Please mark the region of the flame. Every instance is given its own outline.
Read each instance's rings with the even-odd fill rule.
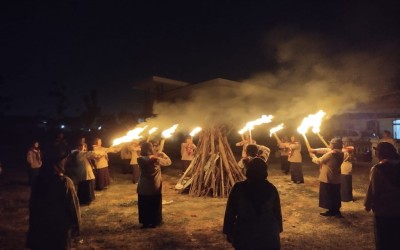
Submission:
[[[272,120],[273,116],[271,115],[262,115],[261,118],[257,119],[253,121],[250,121],[246,123],[245,127],[242,128],[239,132],[239,134],[242,134],[246,131],[255,129],[254,128],[254,126],[266,123],[270,123]]]
[[[176,124],[171,127],[172,128],[167,129],[162,132],[162,137],[164,138],[168,138],[172,136],[172,133],[174,133],[179,124]]]
[[[152,127],[154,128],[151,128],[148,132],[149,135],[153,134],[156,130],[157,131],[158,128],[156,127]]]
[[[142,128],[139,127],[129,131],[127,133],[125,136],[117,138],[113,140],[113,144],[111,145],[115,146],[118,145],[122,143],[129,142],[133,140],[142,138],[143,137],[139,134],[141,133],[145,130],[147,126],[146,126]]]
[[[196,134],[202,130],[202,128],[201,127],[197,127],[195,128],[190,132],[190,136],[194,137],[195,135]]]
[[[315,114],[311,114],[304,118],[301,124],[297,129],[298,132],[302,134],[306,134],[309,128],[312,127],[312,131],[315,133],[319,133],[322,120],[323,116],[324,118],[325,112],[321,110]]]
[[[280,124],[277,126],[270,129],[270,138],[274,132],[275,133],[280,130],[283,129],[284,125],[282,122],[281,124]]]

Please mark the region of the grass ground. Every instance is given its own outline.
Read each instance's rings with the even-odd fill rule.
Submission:
[[[186,194],[179,194],[174,187],[179,178],[179,168],[175,165],[163,169],[163,199],[170,203],[163,206],[163,214],[164,224],[160,227],[153,229],[141,229],[138,220],[136,186],[131,183],[130,175],[122,174],[119,167],[111,164],[112,184],[109,189],[96,193],[96,199],[91,205],[82,207],[82,231],[80,236],[74,240],[73,245],[74,249],[233,249],[222,233],[222,225],[226,202],[227,198],[191,197]],[[274,159],[270,159],[269,166],[269,180],[277,187],[280,194],[284,226],[284,231],[281,235],[281,241],[282,249],[374,249],[373,224],[372,214],[363,211],[363,203],[368,183],[369,164],[359,165],[354,166],[353,182],[355,202],[347,203],[342,203],[342,210],[343,218],[326,218],[318,215],[324,210],[318,207],[318,167],[310,162],[303,162],[303,168],[305,179],[305,185],[288,185],[290,177],[280,172],[278,162]],[[17,166],[4,169],[3,173],[0,177],[0,249],[24,249],[25,239],[28,223],[28,210],[29,188],[25,171]]]

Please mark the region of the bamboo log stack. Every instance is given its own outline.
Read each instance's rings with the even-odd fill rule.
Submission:
[[[200,196],[227,197],[234,184],[245,179],[243,174],[236,161],[225,134],[222,131],[221,127],[216,126],[208,129],[203,129],[199,136],[199,140],[197,149],[195,153],[194,158],[189,166],[176,185],[175,188],[182,192],[188,190],[190,196]]]

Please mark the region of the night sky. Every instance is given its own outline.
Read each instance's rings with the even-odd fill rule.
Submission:
[[[155,75],[192,83],[218,78],[243,81],[260,72],[274,72],[282,66],[277,61],[275,48],[268,46],[267,37],[282,28],[300,32],[317,34],[328,40],[341,41],[333,43],[337,50],[355,51],[359,49],[373,51],[383,44],[391,44],[398,48],[400,35],[399,28],[400,14],[398,1],[346,1],[261,1],[254,3],[247,1],[215,1],[55,1],[51,2],[29,1],[9,1],[1,6],[0,61],[1,84],[0,89],[0,111],[12,115],[54,115],[57,101],[48,92],[63,91],[69,104],[66,113],[75,116],[84,110],[82,97],[94,89],[98,91],[100,105],[105,113],[121,111],[134,112],[137,104],[131,87],[136,81]]]

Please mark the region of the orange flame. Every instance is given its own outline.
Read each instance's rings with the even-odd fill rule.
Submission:
[[[302,134],[306,134],[308,130],[308,129],[312,127],[312,131],[315,133],[319,133],[322,120],[323,116],[324,118],[325,112],[321,110],[315,114],[311,114],[304,118],[301,124],[297,129],[298,132]]]
[[[120,144],[123,143],[129,142],[133,140],[142,138],[143,137],[139,134],[141,133],[145,130],[147,126],[146,126],[142,128],[139,127],[132,130],[128,131],[126,135],[122,137],[114,139],[112,145],[115,146]]]
[[[164,138],[168,138],[172,136],[172,133],[174,133],[179,124],[176,124],[174,125],[168,129],[164,130],[162,133],[162,137]]]
[[[277,126],[270,129],[270,138],[274,132],[275,133],[280,130],[283,129],[284,125],[282,122],[281,124]]]
[[[261,118],[257,119],[253,121],[250,121],[246,123],[245,127],[242,128],[239,132],[239,134],[243,134],[245,131],[249,131],[254,129],[254,126],[262,124],[269,123],[272,121],[273,116],[271,115],[262,115]]]
[[[201,131],[203,129],[201,127],[197,127],[195,128],[190,132],[190,136],[194,137],[197,133]]]

